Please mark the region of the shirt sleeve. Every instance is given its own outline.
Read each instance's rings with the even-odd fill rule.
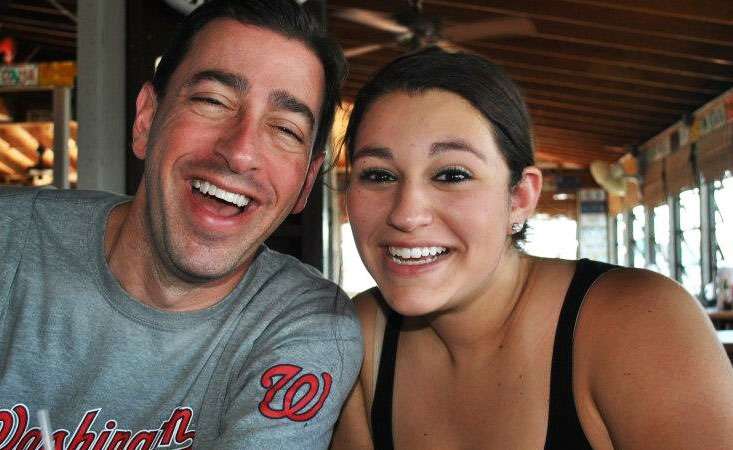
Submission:
[[[243,448],[316,450],[328,448],[333,428],[343,404],[357,377],[362,361],[362,341],[359,324],[350,301],[342,291],[333,285],[299,295],[270,324],[257,342],[234,384],[227,409],[221,421],[222,429],[217,441],[202,447],[196,445],[196,449],[239,450]]]

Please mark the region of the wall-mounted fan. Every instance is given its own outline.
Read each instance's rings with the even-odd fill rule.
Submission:
[[[164,0],[165,2],[176,10],[184,14],[188,14],[194,10],[194,9],[207,1],[208,0]],[[297,3],[302,4],[308,0],[296,0]]]
[[[437,45],[449,51],[459,49],[457,43],[490,38],[533,35],[536,31],[534,24],[529,19],[512,17],[491,19],[475,22],[457,24],[444,27],[439,18],[427,16],[423,13],[422,0],[409,0],[403,8],[391,14],[358,8],[340,8],[333,13],[336,17],[395,34],[395,39],[389,42],[369,44],[344,50],[347,57],[354,57],[386,48],[401,48],[410,51],[429,45]]]
[[[631,155],[625,155],[622,159],[614,163],[610,163],[603,161],[593,161],[590,165],[590,171],[593,178],[599,185],[609,193],[618,196],[624,196],[628,193],[630,184],[639,184],[639,179],[636,173],[636,161]]]

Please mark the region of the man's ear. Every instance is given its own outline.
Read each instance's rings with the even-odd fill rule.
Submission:
[[[151,126],[157,109],[157,96],[151,83],[148,82],[143,85],[137,97],[136,104],[136,114],[132,131],[132,148],[135,155],[141,160],[145,159]]]
[[[322,151],[312,157],[308,168],[305,180],[298,198],[291,212],[295,214],[302,212],[306,205],[308,197],[318,176],[319,171],[325,158],[325,152]]]
[[[511,208],[509,228],[510,230],[513,223],[518,223],[522,224],[534,213],[542,188],[542,173],[536,166],[529,166],[524,169],[522,173],[522,177],[512,190],[511,195]]]

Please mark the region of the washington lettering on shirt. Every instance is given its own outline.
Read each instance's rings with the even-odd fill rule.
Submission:
[[[71,433],[63,428],[52,433],[55,450],[148,450],[166,446],[172,450],[191,450],[196,432],[190,428],[193,410],[187,407],[179,407],[172,412],[169,418],[162,423],[159,428],[135,431],[118,428],[118,422],[112,419],[107,421],[102,429],[96,432],[92,428],[102,409],[90,410],[84,413],[75,431]],[[40,427],[29,427],[29,408],[23,404],[18,404],[9,410],[0,410],[0,450],[41,450],[43,446]]]

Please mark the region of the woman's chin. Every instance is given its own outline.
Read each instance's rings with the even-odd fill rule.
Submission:
[[[441,296],[437,295],[434,291],[430,292],[424,289],[414,288],[407,290],[403,288],[399,288],[393,289],[387,288],[381,291],[391,309],[404,316],[414,317],[427,315],[438,311],[444,306],[444,302]]]

